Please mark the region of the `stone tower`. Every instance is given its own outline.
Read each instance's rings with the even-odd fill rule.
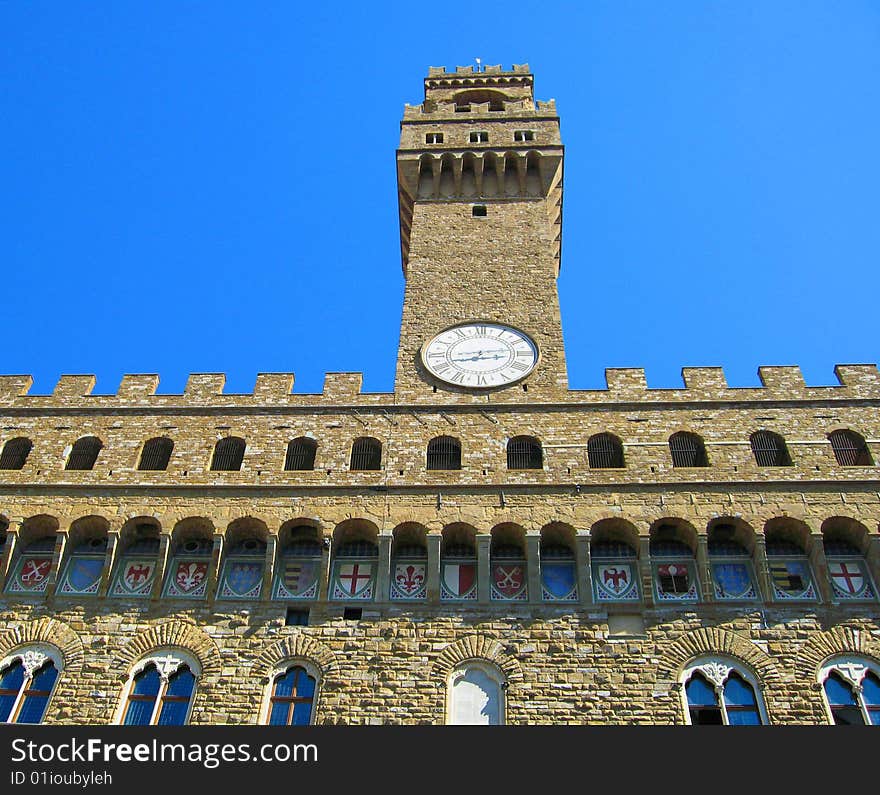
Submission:
[[[406,106],[397,157],[402,257],[406,286],[395,389],[398,402],[438,401],[438,392],[460,392],[477,401],[533,401],[552,398],[568,388],[556,283],[560,262],[563,152],[554,102],[534,102],[533,77],[526,64],[508,71],[488,66],[481,73],[464,66],[451,73],[432,67],[424,83],[425,100],[420,106]],[[425,346],[444,329],[462,327],[458,337],[482,333],[479,322],[495,323],[525,334],[534,345],[535,362],[529,362],[524,342],[520,344],[521,361],[514,360],[507,377],[456,373],[452,357],[432,373],[425,365]],[[485,363],[481,350],[488,351],[492,363],[503,369],[504,340],[514,342],[513,337],[494,330],[503,343],[467,347],[468,364]],[[442,344],[434,359],[443,360]]]

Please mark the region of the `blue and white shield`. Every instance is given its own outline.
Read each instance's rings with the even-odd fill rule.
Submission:
[[[748,564],[744,562],[729,562],[727,563],[716,563],[712,565],[714,587],[716,598],[721,599],[752,599],[757,598],[750,573]]]
[[[66,576],[60,590],[61,593],[74,594],[94,594],[98,591],[104,564],[104,558],[94,558],[72,557],[68,565]]]
[[[545,601],[573,601],[578,599],[575,564],[571,562],[542,562],[541,566],[542,582],[542,596]]]
[[[263,561],[232,561],[227,564],[223,583],[220,594],[222,598],[253,598],[258,596],[262,585],[263,569]]]

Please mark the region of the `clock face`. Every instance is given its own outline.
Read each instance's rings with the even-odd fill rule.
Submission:
[[[427,369],[436,377],[449,383],[465,387],[488,388],[507,385],[525,377],[534,369],[538,358],[538,348],[526,334],[514,328],[500,324],[475,322],[458,325],[442,332],[429,341],[422,349],[422,360]]]

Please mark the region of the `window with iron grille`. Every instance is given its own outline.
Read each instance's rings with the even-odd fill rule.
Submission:
[[[30,439],[22,437],[7,440],[0,455],[0,469],[5,470],[18,470],[22,469],[32,448],[32,443]]]
[[[756,431],[750,438],[751,446],[758,466],[788,466],[792,464],[784,439],[779,435],[769,431]]]
[[[167,469],[174,445],[173,441],[166,437],[159,437],[148,440],[144,445],[139,464],[138,469],[142,471],[163,471]]]
[[[838,464],[842,466],[872,466],[873,462],[870,452],[864,439],[861,435],[849,430],[837,430],[828,435],[834,454]]]
[[[617,437],[609,433],[600,433],[588,438],[588,459],[590,468],[624,468],[624,461],[623,446]]]
[[[288,445],[284,468],[287,471],[302,471],[314,469],[315,458],[317,445],[314,440],[306,437],[300,437],[291,441]]]
[[[703,441],[697,434],[686,432],[679,432],[672,435],[668,441],[674,467],[705,467],[709,465]]]
[[[382,445],[377,439],[369,437],[363,437],[356,440],[352,445],[350,465],[350,470],[381,470],[381,465]]]
[[[103,446],[101,440],[96,437],[90,436],[78,439],[74,444],[72,448],[66,464],[65,469],[70,470],[91,470],[94,466],[98,455]]]
[[[507,463],[508,469],[543,469],[543,462],[542,448],[539,441],[531,437],[519,436],[509,440],[507,447]]]
[[[449,436],[441,436],[433,439],[428,443],[427,452],[427,470],[461,470],[461,447],[458,440]]]
[[[244,440],[238,437],[227,437],[220,440],[216,443],[212,460],[211,467],[211,471],[240,471],[242,464],[246,445]]]

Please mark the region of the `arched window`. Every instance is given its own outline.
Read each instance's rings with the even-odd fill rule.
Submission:
[[[820,671],[819,680],[822,685],[830,722],[836,725],[880,725],[880,671],[875,664],[865,659],[847,656],[834,659],[826,663]]]
[[[479,661],[471,661],[463,664],[451,674],[449,685],[448,723],[452,725],[502,725],[505,721],[503,692],[505,685],[503,674],[491,663]]]
[[[87,436],[77,440],[73,445],[65,466],[65,470],[89,470],[93,469],[97,457],[103,446],[102,442],[99,438],[92,436]]]
[[[427,470],[461,470],[461,446],[458,440],[449,436],[442,436],[432,439],[427,445]]]
[[[245,453],[246,444],[244,440],[238,437],[226,437],[217,441],[212,458],[211,471],[240,471]]]
[[[609,433],[600,433],[589,437],[587,445],[589,468],[621,468],[625,466],[624,459],[623,446],[617,437]]]
[[[0,455],[0,470],[18,470],[22,469],[32,448],[32,443],[30,439],[23,437],[11,439],[6,442]]]
[[[377,439],[370,437],[362,437],[355,440],[351,448],[350,470],[356,471],[381,470],[382,444]]]
[[[861,435],[850,430],[836,430],[828,435],[837,463],[841,466],[873,466],[873,461],[865,440]]]
[[[727,659],[713,658],[693,663],[685,669],[682,678],[687,722],[692,725],[758,725],[767,723],[766,714],[758,695],[759,689],[753,676]]]
[[[24,647],[12,653],[0,662],[0,723],[39,724],[43,719],[61,668],[61,656],[54,650],[41,645]]]
[[[147,441],[144,445],[138,467],[139,471],[163,471],[167,469],[174,445],[173,441],[169,438],[165,437],[157,437]]]
[[[669,445],[672,461],[674,467],[708,467],[708,460],[702,438],[696,434],[688,432],[678,432],[669,437]]]
[[[286,455],[284,467],[284,471],[306,471],[314,469],[317,444],[313,439],[306,437],[299,437],[289,442]]]
[[[125,725],[185,725],[189,719],[197,677],[200,671],[198,664],[190,656],[177,651],[166,651],[153,654],[143,659],[135,668],[127,684],[123,710],[120,722]]]
[[[525,436],[518,436],[510,439],[507,446],[507,467],[512,470],[543,469],[543,457],[541,444],[536,438]]]
[[[751,434],[750,443],[758,466],[790,466],[792,462],[783,437],[775,433],[762,430]]]
[[[311,725],[314,721],[317,681],[317,677],[311,674],[299,663],[278,672],[272,681],[267,724],[272,725]]]

